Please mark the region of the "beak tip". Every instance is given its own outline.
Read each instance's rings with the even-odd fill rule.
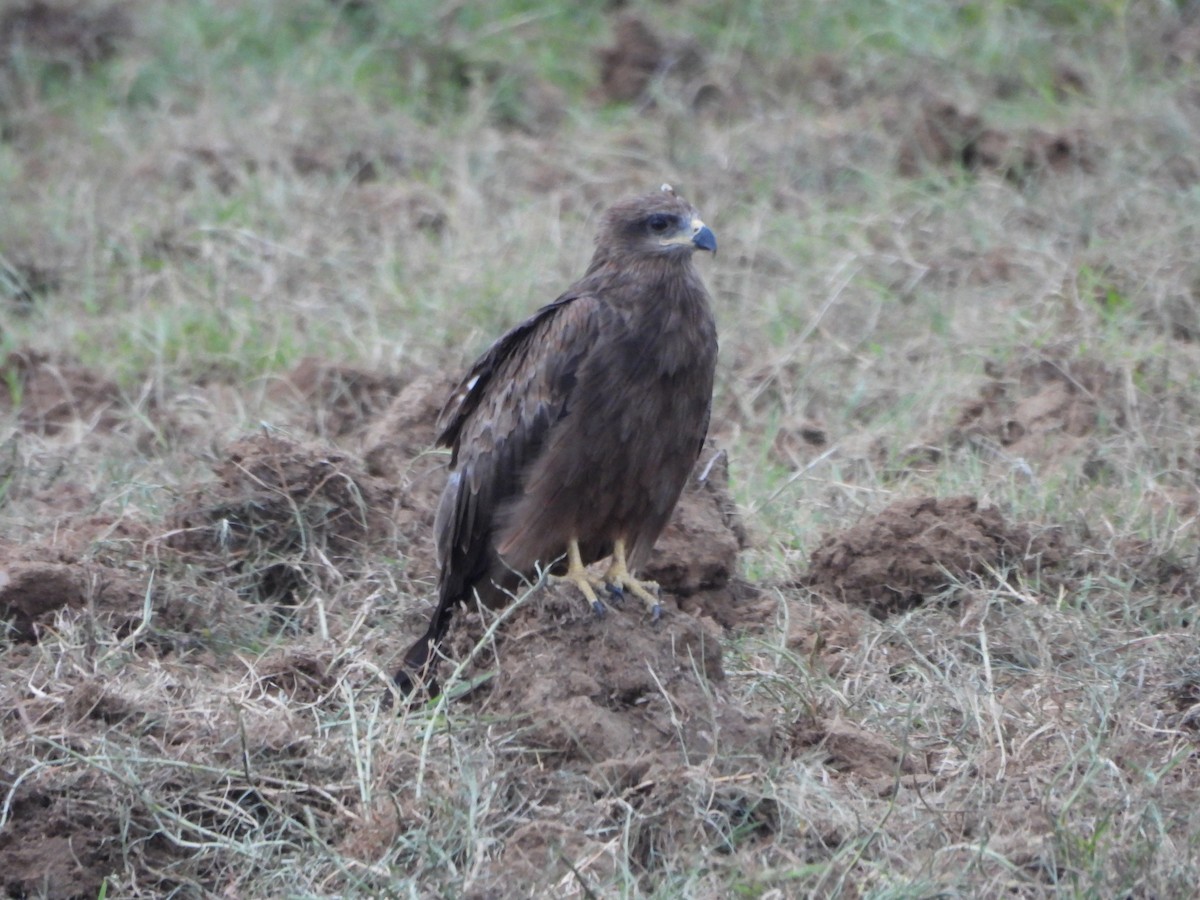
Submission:
[[[709,251],[715,254],[717,249],[717,242],[714,234],[706,225],[693,235],[692,240],[693,245],[698,249]]]

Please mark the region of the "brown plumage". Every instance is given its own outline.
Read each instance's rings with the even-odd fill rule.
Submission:
[[[438,508],[435,527],[440,564],[439,601],[426,633],[408,649],[396,682],[406,691],[418,680],[437,690],[430,673],[454,608],[477,593],[484,603],[496,604],[541,566],[565,573],[600,611],[593,588],[602,584],[579,567],[613,554],[614,560],[603,580],[614,590],[629,590],[654,605],[653,595],[627,573],[644,561],[669,519],[706,436],[717,350],[716,332],[707,292],[691,259],[696,248],[715,252],[716,240],[692,207],[664,184],[663,191],[626,200],[611,207],[602,218],[594,255],[585,275],[558,298],[504,335],[477,361],[441,411],[437,444],[452,448],[451,473]]]

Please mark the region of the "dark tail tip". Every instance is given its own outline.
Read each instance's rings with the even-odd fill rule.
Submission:
[[[400,694],[406,698],[411,697],[416,689],[416,683],[404,668],[396,670],[393,680]]]
[[[455,603],[444,591],[426,633],[408,648],[405,654],[403,666],[393,676],[394,682],[410,707],[421,700],[436,698],[442,693],[434,673],[437,662],[437,651],[448,629]]]
[[[398,690],[410,707],[421,700],[436,698],[440,693],[440,687],[433,673],[435,660],[432,659],[434,640],[428,633],[412,645],[406,653],[403,666],[392,676]]]
[[[393,680],[399,692],[410,706],[423,699],[433,699],[440,695],[441,691],[439,683],[427,671],[411,670],[406,667],[397,670],[393,676]]]

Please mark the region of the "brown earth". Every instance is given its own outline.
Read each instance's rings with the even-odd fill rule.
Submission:
[[[187,766],[200,755],[236,766],[246,748],[265,770],[318,783],[337,782],[304,754],[311,735],[295,710],[310,706],[333,712],[346,704],[345,678],[379,699],[388,695],[322,641],[307,642],[313,626],[291,614],[319,593],[331,635],[354,633],[357,602],[379,594],[374,574],[387,556],[397,590],[429,598],[436,578],[430,531],[448,455],[431,450],[437,414],[454,381],[442,375],[419,375],[401,389],[389,377],[308,360],[281,383],[275,400],[303,437],[267,430],[235,441],[219,453],[212,477],[181,489],[177,504],[162,524],[90,514],[87,490],[65,489],[49,500],[67,526],[50,542],[8,546],[0,573],[0,612],[35,667],[39,640],[59,623],[128,640],[128,670],[146,676],[170,664],[204,686],[131,688],[95,680],[79,669],[45,698],[6,678],[22,710],[18,721],[69,732],[85,742],[114,729]],[[513,736],[503,752],[527,761],[518,789],[574,811],[567,819],[532,818],[513,831],[503,847],[504,890],[554,890],[628,866],[654,868],[653,860],[685,846],[766,846],[780,827],[775,801],[754,790],[755,773],[790,756],[819,760],[831,772],[880,797],[928,779],[926,757],[826,711],[787,723],[737,701],[726,686],[724,637],[770,624],[781,601],[738,577],[739,555],[750,541],[729,494],[727,456],[710,442],[644,574],[662,585],[666,613],[657,624],[631,598],[599,620],[569,588],[546,586],[515,608],[486,640],[495,612],[460,612],[444,650],[463,672],[445,683],[452,716],[501,724]],[[935,597],[970,579],[1031,576],[1061,559],[1056,543],[967,498],[904,501],[818,546],[803,585],[828,601],[792,609],[786,646],[832,677],[854,665],[869,620]],[[172,865],[182,847],[153,837],[162,827],[135,792],[113,776],[57,780],[39,766],[5,774],[0,792],[14,791],[8,833],[25,837],[0,843],[0,867],[9,893],[69,897],[93,895],[122,852],[109,837],[122,826],[144,835],[138,866]],[[21,397],[36,433],[89,417],[115,429],[123,418],[103,419],[111,394],[93,374],[39,361],[45,386]],[[198,692],[237,675],[228,650],[284,626],[297,637],[254,662],[251,694],[267,707],[213,714]],[[372,806],[360,810],[342,840],[343,851],[369,863],[405,830],[404,810]],[[185,785],[185,795],[235,798],[235,820],[268,801],[262,787],[215,770]],[[424,623],[429,606],[421,601],[390,613],[400,627],[386,645],[372,644],[366,662],[385,673]],[[593,836],[613,827],[613,803],[637,809],[627,855]],[[229,803],[203,800],[181,812],[195,821],[228,824]],[[1191,570],[1146,562],[1146,577],[1179,586]],[[388,778],[394,797],[408,796],[412,770],[399,758]],[[199,719],[172,706],[179,689],[206,711]],[[297,808],[332,807],[328,797],[288,795]],[[1059,381],[1039,368],[1022,390]],[[119,795],[132,825],[119,826],[111,797]]]
[[[736,578],[738,553],[749,541],[728,492],[726,455],[710,445],[701,457],[674,519],[646,572],[661,582],[668,611],[653,624],[638,603],[629,599],[600,619],[568,589],[548,586],[531,597],[475,652],[486,624],[480,613],[460,613],[447,641],[447,654],[466,662],[463,682],[448,682],[445,690],[456,715],[506,723],[518,729],[519,741],[507,751],[525,756],[544,775],[529,775],[525,789],[548,789],[550,772],[570,771],[589,787],[572,802],[593,811],[585,821],[550,828],[545,821],[529,822],[505,847],[509,883],[541,888],[571,878],[564,851],[588,855],[590,873],[618,864],[611,851],[587,836],[611,818],[595,796],[628,797],[652,815],[636,837],[636,853],[646,860],[698,839],[711,841],[728,832],[769,835],[778,826],[769,800],[739,788],[739,779],[777,753],[776,722],[747,710],[726,693],[721,643],[725,629],[762,623],[776,606]],[[211,480],[185,491],[166,532],[166,546],[205,568],[207,578],[260,600],[279,600],[277,566],[288,565],[288,602],[300,603],[313,587],[358,579],[366,562],[398,541],[412,555],[413,592],[427,596],[434,572],[428,535],[447,455],[430,452],[436,415],[452,382],[442,377],[420,377],[400,392],[385,412],[360,431],[365,465],[351,452],[265,433],[244,438],[225,450]],[[344,673],[329,653],[298,648],[259,661],[254,670],[259,690],[293,705],[344,703],[335,686]],[[370,809],[345,839],[345,851],[369,860],[404,825],[386,810]],[[291,727],[268,715],[246,732],[263,753],[287,754],[276,739]],[[697,833],[697,797],[712,806],[710,824]],[[425,613],[412,608],[401,615],[415,634]],[[338,393],[318,391],[314,403],[340,404]],[[100,708],[125,710],[119,698],[109,697]],[[711,773],[702,777],[690,769],[704,759]],[[398,634],[392,653],[407,643]]]
[[[771,722],[728,701],[720,691],[726,675],[722,666],[721,630],[673,609],[653,624],[640,604],[631,598],[598,619],[587,604],[567,586],[555,586],[513,612],[493,644],[486,643],[468,677],[485,667],[492,678],[471,696],[483,714],[507,721],[522,731],[521,751],[560,764],[573,759],[606,768],[650,755],[661,762],[706,758],[715,754],[727,761],[764,755],[772,741]],[[451,639],[451,655],[464,659],[481,637],[481,621],[475,617]]]
[[[126,419],[124,410],[127,406],[117,385],[75,361],[25,348],[10,353],[0,368],[0,375],[11,388],[0,392],[0,409],[18,409],[18,421],[25,431],[45,436],[55,436],[69,428],[110,430]]]
[[[765,623],[773,615],[775,601],[762,596],[759,589],[737,576],[739,553],[750,545],[750,539],[729,491],[728,456],[710,440],[701,454],[672,518],[643,569],[644,576],[658,583],[664,592],[673,597],[681,611],[730,629]]]
[[[88,513],[92,498],[84,492],[70,489],[50,492],[42,500],[58,519],[49,538],[18,543],[0,540],[0,622],[6,623],[9,636],[21,642],[37,642],[53,625],[59,611],[76,610],[120,635],[130,632],[142,619],[149,566],[130,562],[129,554],[142,555],[151,539],[150,529],[131,516],[118,518]],[[151,593],[166,604],[167,594],[160,587]],[[166,620],[180,611],[160,610]]]
[[[887,739],[844,719],[808,716],[792,724],[789,734],[789,752],[794,755],[820,755],[823,764],[840,777],[852,779],[880,796],[890,796],[901,784],[919,784],[923,775],[928,775],[929,765],[922,753],[897,746]]]
[[[221,450],[211,478],[185,488],[166,523],[84,516],[49,543],[8,546],[0,573],[0,613],[26,651],[10,650],[6,688],[22,711],[5,726],[67,732],[85,745],[113,732],[187,768],[205,760],[178,788],[163,787],[187,821],[235,830],[265,804],[305,810],[356,809],[340,840],[343,852],[370,864],[421,818],[400,805],[356,807],[356,799],[248,782],[235,773],[245,752],[278,784],[355,784],[306,752],[314,735],[299,711],[312,706],[330,714],[346,706],[346,679],[369,696],[387,697],[376,678],[354,673],[364,662],[385,674],[428,615],[424,601],[390,613],[400,626],[389,643],[349,657],[337,654],[338,636],[354,634],[357,599],[372,596],[381,557],[403,553],[397,584],[406,594],[429,598],[436,575],[429,532],[447,457],[431,450],[436,416],[453,380],[419,375],[386,404],[388,379],[310,362],[279,401],[306,434],[336,433],[348,448],[267,431],[248,436]],[[516,607],[486,640],[495,612],[461,612],[444,648],[463,673],[445,682],[449,715],[462,722],[488,722],[507,735],[502,754],[528,763],[505,769],[512,791],[570,815],[535,815],[512,827],[501,852],[502,892],[572,890],[580,878],[599,880],[624,866],[652,871],[658,858],[697,844],[728,854],[729,866],[772,843],[781,826],[776,801],[753,788],[762,769],[792,757],[813,761],[858,791],[883,798],[930,783],[929,758],[822,707],[795,721],[782,721],[735,698],[726,682],[724,639],[769,624],[781,602],[738,578],[738,556],[750,541],[728,493],[727,458],[710,443],[645,573],[662,584],[667,612],[656,624],[630,599],[599,620],[569,588],[546,586]],[[872,615],[881,617],[956,591],[964,583],[1037,578],[1066,557],[1056,537],[1005,520],[999,511],[962,496],[902,501],[817,546],[802,585],[825,600],[790,607],[787,647],[830,678],[854,671]],[[0,793],[14,792],[0,853],[5,890],[16,896],[91,897],[128,851],[110,837],[122,828],[139,837],[136,866],[170,869],[195,833],[164,841],[156,812],[114,774],[74,772],[65,780],[40,763],[1,773]],[[1010,393],[994,391],[995,405],[964,421],[998,440],[1024,429],[1087,433],[1104,372],[1074,365],[1068,378],[1044,363],[1021,368]],[[140,687],[97,679],[78,667],[44,697],[25,686],[41,640],[65,610],[64,626],[126,639],[125,678],[170,678]],[[238,651],[248,635],[269,633],[273,609],[298,607],[322,593],[332,643],[291,622],[296,639],[258,659],[238,690],[264,704],[214,712],[206,692],[239,677]],[[1193,571],[1186,562],[1146,557],[1136,576],[1185,598]],[[398,756],[380,774],[389,797],[410,798],[415,762]],[[1186,725],[1194,707],[1190,681],[1157,701]],[[614,829],[615,809],[633,809],[627,852],[596,836]],[[89,508],[86,491],[67,491],[56,498],[60,511]],[[831,824],[810,838],[820,846],[846,838]],[[1074,402],[1025,404],[1050,388]],[[177,581],[180,562],[197,582]],[[418,724],[425,710],[401,713]],[[1077,380],[1092,390],[1067,390]]]
[[[13,754],[0,770],[0,796],[10,797],[0,835],[0,893],[9,897],[93,898],[102,892],[105,879],[131,865],[172,885],[172,868],[194,856],[194,843],[218,829],[233,838],[249,830],[266,805],[290,804],[297,815],[306,807],[327,810],[333,801],[329,790],[286,779],[298,771],[315,786],[326,780],[321,761],[306,761],[307,746],[313,739],[312,725],[298,710],[319,693],[320,658],[294,650],[290,659],[264,658],[262,674],[249,683],[238,677],[245,667],[194,659],[173,667],[144,652],[138,662],[98,673],[70,652],[60,662],[55,678],[36,691],[6,678],[4,686],[17,714],[10,717],[50,742],[43,757]],[[108,765],[72,766],[71,745],[108,748]],[[126,771],[127,753],[148,755],[167,764],[135,776]],[[239,705],[211,704],[205,692],[214,689],[239,697]],[[39,672],[36,655],[31,655],[24,677]],[[312,673],[306,681],[292,677],[297,670]]]
[[[484,635],[497,612],[462,611],[448,637],[445,652],[463,671],[446,682],[446,698],[455,716],[498,723],[515,736],[504,752],[528,760],[523,788],[578,811],[564,820],[533,819],[514,831],[502,850],[508,882],[535,891],[575,884],[576,872],[596,877],[700,841],[719,846],[736,832],[741,849],[770,838],[780,827],[775,802],[751,789],[755,771],[787,756],[819,757],[829,770],[880,796],[925,776],[925,758],[849,722],[819,712],[790,724],[744,707],[726,688],[724,637],[772,621],[780,601],[738,578],[738,556],[750,541],[728,492],[728,458],[710,443],[644,573],[661,584],[667,612],[656,623],[630,598],[599,619],[569,588],[546,586],[510,611],[492,635]],[[8,547],[0,592],[0,612],[30,649],[63,609],[107,623],[116,635],[138,634],[143,661],[174,659],[205,681],[232,676],[221,648],[264,629],[264,615],[323,591],[331,630],[353,627],[354,609],[331,598],[362,596],[356,586],[383,554],[402,549],[407,592],[428,598],[435,575],[429,531],[447,457],[431,450],[437,413],[453,382],[444,376],[419,376],[401,390],[386,377],[309,360],[289,376],[276,399],[304,433],[338,437],[360,451],[267,431],[244,437],[221,451],[211,478],[184,489],[168,520],[157,527],[94,517],[53,545]],[[806,586],[832,599],[794,614],[787,644],[835,675],[853,661],[866,620],[856,606],[880,616],[947,591],[953,580],[987,576],[989,569],[1053,563],[1053,555],[1031,532],[967,498],[907,501],[825,542],[814,553]],[[227,738],[239,734],[264,767],[302,758],[309,732],[294,717],[297,707],[339,708],[346,701],[339,685],[351,670],[323,641],[309,645],[302,629],[291,646],[256,661],[252,694],[271,704],[234,722],[226,713],[199,721],[172,708],[171,694],[94,681],[79,674],[63,680],[57,702],[31,695],[23,702],[25,720],[69,727],[78,735],[113,728],[141,736],[177,759],[239,757]],[[11,873],[8,891],[70,897],[94,893],[114,859],[112,811],[104,804],[116,790],[147,835],[159,828],[134,795],[107,777],[66,784],[7,773],[0,791],[15,788],[11,832],[27,839],[0,845],[0,870]],[[369,862],[405,829],[403,812],[371,806],[344,837],[344,851]],[[610,802],[619,801],[640,811],[627,858],[592,836],[612,825]],[[147,579],[154,567],[129,568],[151,549],[168,568],[184,562],[203,578],[201,590]],[[405,631],[373,660],[385,673],[428,613],[420,602],[397,613]],[[231,785],[224,774],[189,790],[232,792],[245,810],[262,801],[256,787]],[[171,860],[178,848],[151,840],[144,845],[145,862]],[[50,811],[90,809],[75,819]],[[86,493],[65,498],[86,509]],[[148,590],[153,619],[143,621]],[[388,778],[411,778],[403,765]],[[222,813],[202,808],[199,821]],[[373,681],[360,685],[383,698]],[[569,787],[553,773],[571,773]]]
[[[34,640],[39,626],[46,626],[52,622],[54,613],[63,608],[79,609],[85,602],[85,586],[81,573],[76,567],[52,562],[15,562],[6,554],[8,560],[0,573],[0,620],[7,622],[11,634],[19,640]]]
[[[30,55],[37,59],[77,67],[89,66],[113,56],[122,42],[128,40],[132,32],[130,18],[123,4],[105,3],[92,6],[76,3],[33,0],[25,3],[13,4],[0,15],[0,66],[7,65],[23,56]]]
[[[294,409],[298,424],[310,432],[332,439],[349,433],[366,425],[386,409],[404,385],[398,376],[383,375],[361,368],[335,364],[311,357],[302,360],[291,371],[272,386],[272,399],[285,408]]]
[[[960,166],[970,171],[998,174],[1014,182],[1021,182],[1043,174],[1059,174],[1075,170],[1092,171],[1099,146],[1081,129],[1066,129],[1055,132],[1032,129],[1016,132],[989,125],[978,114],[966,111],[952,101],[934,97],[926,97],[900,120],[907,133],[900,152],[897,169],[905,176],[919,176],[929,167]]]
[[[653,88],[656,82],[668,78],[672,79],[672,93],[681,92],[693,110],[703,112],[715,106],[723,107],[724,91],[710,81],[702,78],[704,63],[697,45],[691,40],[666,38],[655,32],[645,20],[629,13],[614,23],[614,45],[597,52],[600,65],[598,96],[609,103],[641,103],[652,105],[655,99]]]
[[[436,553],[433,532],[434,514],[446,476],[449,457],[447,451],[434,449],[437,418],[445,401],[457,385],[457,377],[424,374],[418,376],[397,395],[387,409],[363,430],[361,441],[364,462],[370,474],[395,486],[397,502],[393,518],[398,539],[407,550],[415,596],[428,595],[437,578]],[[413,616],[412,627],[416,631],[418,619]]]
[[[1009,524],[995,507],[982,507],[974,497],[936,498],[929,497],[903,500],[843,532],[826,536],[810,555],[808,571],[800,583],[828,598],[863,607],[879,618],[909,609],[956,588],[964,581],[1006,579],[1035,575],[1063,561],[1063,552],[1052,534],[1037,534],[1025,526]]]
[[[721,645],[723,630],[713,622],[670,607],[656,624],[636,600],[627,600],[599,619],[569,586],[546,586],[512,610],[491,638],[484,634],[494,613],[461,613],[444,649],[453,660],[466,660],[461,681],[451,679],[443,685],[450,708],[507,736],[500,752],[506,761],[503,778],[520,778],[505,788],[554,813],[538,814],[518,825],[504,844],[502,859],[491,882],[496,896],[535,895],[601,879],[621,866],[653,870],[655,857],[700,842],[729,853],[734,834],[741,848],[774,835],[780,827],[773,800],[754,791],[754,774],[783,751],[772,716],[748,709],[728,692]],[[364,812],[364,822],[348,835],[344,850],[368,863],[405,831],[404,809],[378,807]],[[622,808],[638,810],[630,836],[629,856],[602,835],[611,834]],[[397,772],[390,780],[398,796],[407,796],[408,775]],[[420,723],[423,709],[409,712]]]
[[[793,605],[788,610],[789,615],[786,642],[788,649],[805,659],[812,670],[825,673],[836,678],[852,670],[864,631],[869,629],[874,620],[869,612],[861,606],[851,605],[821,596],[821,602],[805,607]]]
[[[104,807],[107,791],[102,779],[86,773],[80,773],[50,785],[42,785],[36,777],[16,784],[17,774],[0,770],[0,790],[13,791],[7,828],[0,829],[0,889],[11,898],[44,897],[59,900],[81,900],[95,897],[106,875],[121,867],[122,844],[110,812]]]
[[[65,529],[49,540],[19,544],[0,542],[0,619],[10,640],[37,643],[46,636],[59,637],[53,630],[59,613],[75,611],[80,621],[118,637],[144,632],[143,641],[160,651],[186,652],[198,646],[198,635],[205,641],[229,642],[238,634],[261,629],[262,612],[222,585],[208,587],[202,603],[197,603],[189,587],[155,576],[155,565],[143,558],[154,554],[155,541],[146,528],[100,516],[81,516],[74,529]]]
[[[336,582],[357,571],[370,544],[391,538],[395,492],[392,486],[367,474],[358,460],[329,446],[300,443],[276,434],[262,433],[242,439],[228,449],[226,457],[216,468],[217,481],[191,489],[172,513],[168,545],[217,570],[229,573],[229,583],[245,596],[282,604],[295,604],[300,589]]]
[[[665,65],[666,48],[663,42],[642,19],[632,16],[626,16],[617,23],[614,30],[615,46],[600,51],[601,71],[600,77],[602,94],[611,102],[630,102],[640,99],[650,85],[652,79]]]
[[[973,445],[985,450],[999,448],[1009,459],[1023,459],[1039,468],[1085,459],[1084,474],[1093,474],[1101,462],[1089,448],[1101,426],[1118,429],[1128,426],[1127,396],[1123,374],[1102,362],[1051,351],[1002,366],[988,366],[989,381],[982,387],[979,399],[964,408],[947,441],[952,446]]]
[[[1156,510],[1175,509],[1181,516],[1190,516],[1196,504],[1195,473],[1200,470],[1200,459],[1193,442],[1183,439],[1176,422],[1193,418],[1198,408],[1193,394],[1173,386],[1173,370],[1193,365],[1190,345],[1178,344],[1159,360],[1124,366],[1079,354],[1073,345],[1061,344],[1032,349],[1005,361],[989,361],[975,398],[964,401],[949,427],[936,429],[898,454],[886,438],[876,438],[865,453],[873,467],[889,480],[938,469],[964,450],[1001,467],[1022,482],[1051,477],[1077,478],[1102,486],[1113,482],[1123,470],[1148,464],[1161,472],[1146,498]],[[789,431],[780,431],[773,457],[797,467],[816,449],[800,450],[801,440]]]

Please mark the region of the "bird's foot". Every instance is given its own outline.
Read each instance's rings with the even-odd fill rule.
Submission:
[[[618,542],[613,555],[613,561],[604,576],[603,580],[611,594],[623,596],[628,591],[643,601],[653,621],[657,622],[661,618],[662,610],[659,585],[652,581],[640,581],[629,572],[625,559],[623,542]]]
[[[619,606],[623,604],[625,597],[623,588],[618,584],[607,582],[603,584],[608,594],[608,600],[612,605]]]
[[[559,582],[565,582],[574,585],[588,602],[596,618],[603,618],[607,615],[608,607],[604,601],[600,599],[598,592],[606,587],[603,582],[584,572],[582,576],[577,577],[569,572],[561,576],[551,576],[552,580]]]
[[[652,621],[657,622],[661,618],[663,609],[659,595],[660,591],[659,585],[652,581],[640,581],[628,575],[618,579],[613,578],[611,572],[605,576],[606,585],[611,595],[623,597],[627,591],[641,599],[650,615]]]
[[[591,575],[583,565],[577,544],[573,541],[568,544],[568,569],[562,576],[551,576],[554,581],[572,583],[580,592],[588,602],[597,618],[605,617],[608,608],[596,593],[605,587],[605,582]]]

